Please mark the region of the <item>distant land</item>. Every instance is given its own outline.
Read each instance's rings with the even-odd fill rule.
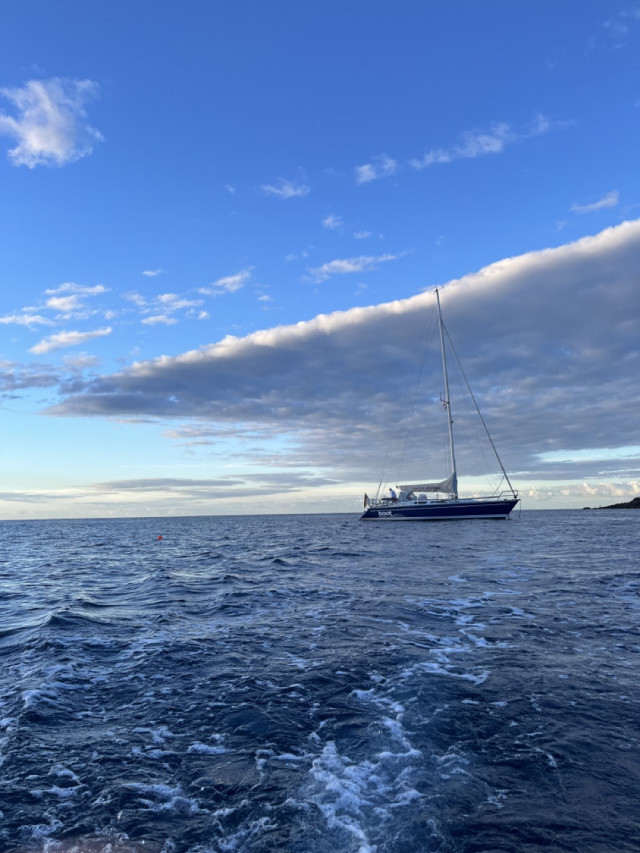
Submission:
[[[601,509],[640,509],[640,497],[634,497],[631,501],[622,503],[618,503],[610,505],[603,507],[598,507]],[[583,509],[591,509],[591,507],[586,507]]]

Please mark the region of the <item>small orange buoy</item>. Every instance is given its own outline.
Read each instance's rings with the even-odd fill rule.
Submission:
[[[163,538],[163,536],[162,535],[158,535],[157,538],[157,540],[162,540]]]

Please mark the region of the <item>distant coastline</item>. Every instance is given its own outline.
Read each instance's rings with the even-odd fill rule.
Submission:
[[[620,503],[615,504],[602,507],[598,507],[598,509],[640,509],[640,497],[634,497],[631,501]],[[590,507],[584,507],[584,509],[593,509]]]

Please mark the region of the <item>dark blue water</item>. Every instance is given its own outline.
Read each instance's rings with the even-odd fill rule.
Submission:
[[[356,516],[234,517],[0,523],[0,851],[216,853],[224,851],[370,851],[401,853],[416,851],[574,851],[598,853],[640,850],[640,513],[632,511],[525,512],[511,520],[409,524],[359,523]]]

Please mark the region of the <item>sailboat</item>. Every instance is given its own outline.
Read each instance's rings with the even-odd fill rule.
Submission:
[[[454,442],[454,423],[451,406],[445,339],[450,340],[443,321],[439,292],[436,288],[439,333],[445,398],[441,400],[445,409],[448,432],[448,456],[451,468],[447,477],[437,482],[418,482],[400,485],[389,489],[387,494],[380,494],[380,485],[375,499],[365,494],[364,507],[361,520],[393,521],[479,519],[506,519],[519,501],[518,495],[511,483],[494,444],[471,389],[469,391],[478,415],[502,473],[501,485],[506,483],[506,488],[487,497],[475,497],[463,498],[459,497]]]

